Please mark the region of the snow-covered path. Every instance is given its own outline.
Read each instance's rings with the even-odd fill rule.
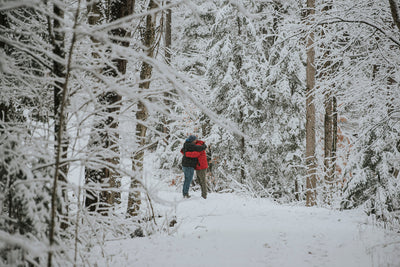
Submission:
[[[284,206],[273,203],[267,199],[252,199],[230,194],[212,194],[205,200],[196,195],[188,200],[181,200],[179,193],[169,192],[159,197],[178,200],[176,211],[178,224],[171,228],[172,235],[158,234],[148,237],[122,240],[110,242],[107,251],[113,255],[110,266],[161,266],[275,266],[279,267],[328,266],[348,267],[391,266],[396,267],[400,266],[400,234],[386,231],[367,223],[367,217],[359,211],[349,211],[341,212],[318,208]]]

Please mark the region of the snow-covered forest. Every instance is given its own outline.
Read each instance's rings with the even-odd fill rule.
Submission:
[[[378,233],[388,231],[398,239],[381,241],[399,246],[400,242],[400,31],[400,2],[395,0],[49,0],[0,0],[0,266],[7,266],[146,266],[161,266],[165,261],[146,263],[140,255],[135,255],[137,263],[119,261],[110,244],[116,240],[125,240],[137,254],[141,245],[149,246],[149,237],[157,238],[160,244],[169,245],[166,238],[188,227],[180,213],[182,205],[191,211],[183,216],[199,216],[193,210],[215,204],[215,210],[203,208],[206,214],[220,213],[224,210],[252,217],[251,224],[261,225],[264,221],[255,221],[253,215],[262,220],[269,220],[267,214],[279,211],[278,221],[294,213],[298,219],[286,220],[295,224],[301,222],[314,226],[319,242],[323,231],[316,226],[331,212],[349,225],[356,222],[354,213]],[[206,142],[208,159],[207,182],[210,199],[195,198],[200,189],[196,180],[190,189],[195,197],[182,204],[181,146],[190,134]],[[170,266],[241,266],[247,262],[216,261],[215,265],[196,263],[175,263]],[[278,250],[283,235],[263,242],[264,249]],[[247,266],[286,266],[277,257]],[[294,248],[304,243],[294,241],[301,237],[286,231],[284,240]],[[399,262],[375,260],[371,266],[398,266]],[[398,250],[386,251],[379,256],[400,258]],[[341,246],[352,251],[358,245],[341,240]],[[315,213],[318,220],[310,222],[301,218]],[[193,225],[198,231],[208,226],[202,221]],[[323,266],[324,260],[315,260],[308,266]],[[232,231],[244,231],[247,227],[231,225]],[[361,260],[349,266],[367,266]],[[347,266],[338,261],[327,266]],[[315,254],[316,245],[304,254]],[[249,210],[239,206],[242,199]],[[241,216],[230,218],[237,223]],[[372,245],[379,237],[366,242]]]

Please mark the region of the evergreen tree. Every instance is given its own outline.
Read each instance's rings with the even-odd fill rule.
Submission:
[[[345,45],[340,46],[343,55],[340,67],[335,74],[336,77],[348,77],[342,80],[336,79],[336,85],[343,90],[338,101],[340,112],[346,116],[346,122],[341,124],[342,131],[350,143],[347,154],[341,167],[345,170],[344,176],[345,180],[344,194],[342,204],[342,208],[350,208],[363,205],[368,214],[373,214],[386,221],[394,221],[396,212],[399,208],[399,199],[397,178],[399,166],[398,159],[398,151],[395,145],[398,141],[399,131],[396,115],[399,106],[397,90],[398,84],[398,68],[392,66],[398,65],[398,54],[400,47],[395,36],[399,36],[400,32],[393,24],[389,3],[385,1],[370,1],[366,2],[357,2],[357,8],[352,8],[354,3],[348,3],[348,10],[344,5],[340,7],[347,10],[346,18],[339,16],[334,21],[340,23],[346,22]],[[388,12],[378,12],[378,10],[385,10]]]
[[[47,13],[47,5],[42,3],[34,8],[21,7],[17,6],[1,13],[1,23],[0,28],[2,38],[0,47],[1,61],[0,89],[1,93],[0,104],[1,108],[0,125],[0,158],[1,212],[0,230],[9,234],[11,242],[6,243],[1,255],[1,265],[44,264],[46,255],[35,252],[31,249],[21,248],[14,240],[13,235],[22,236],[25,243],[35,242],[37,246],[45,247],[48,242],[47,237],[50,215],[50,205],[51,177],[54,170],[53,144],[54,136],[54,130],[45,131],[46,126],[52,124],[54,106],[53,91],[56,79],[53,73],[51,57],[52,53],[47,22],[52,13]]]
[[[300,50],[291,49],[292,41],[284,41],[289,33],[285,31],[285,23],[293,22],[294,8],[287,3],[274,5],[249,2],[245,3],[246,9],[254,13],[256,18],[251,19],[229,3],[224,3],[216,7],[219,11],[212,29],[213,36],[208,53],[208,81],[212,90],[212,105],[221,116],[235,122],[246,137],[232,135],[229,130],[215,124],[211,130],[210,139],[214,146],[214,154],[219,160],[220,179],[234,179],[246,184],[263,195],[272,195],[278,198],[284,197],[290,199],[302,176],[302,140],[304,136],[304,121],[301,117],[302,102],[301,77],[305,74],[299,71],[302,63]]]

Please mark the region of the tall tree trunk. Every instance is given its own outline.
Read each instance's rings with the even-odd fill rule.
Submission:
[[[74,47],[76,40],[76,33],[75,31],[77,26],[80,7],[80,0],[78,0],[77,7],[74,18],[73,33],[68,55],[68,59],[66,67],[66,71],[64,75],[64,81],[61,88],[60,94],[61,96],[59,104],[59,116],[58,118],[59,130],[57,133],[57,137],[55,157],[55,172],[53,182],[52,192],[51,199],[51,212],[49,232],[49,242],[50,248],[48,254],[48,262],[47,266],[50,267],[52,266],[53,246],[55,242],[55,232],[56,202],[58,198],[57,194],[58,188],[57,184],[60,179],[61,172],[63,171],[63,166],[62,162],[64,150],[63,149],[63,137],[65,128],[66,120],[65,108],[67,104],[68,96],[68,88],[69,74],[71,69],[72,55]]]
[[[8,174],[6,162],[2,161],[4,162],[0,162],[0,181],[4,181],[1,187],[0,185],[0,190],[2,190],[4,194],[0,194],[0,214],[3,214],[3,207],[4,209],[6,204],[8,201],[8,217],[13,219],[12,206],[12,197],[9,186],[9,179],[7,178]],[[10,104],[5,102],[0,102],[0,120],[5,124],[9,122],[9,116]],[[9,29],[9,25],[7,17],[4,12],[0,12],[0,25],[6,29]],[[0,51],[6,54],[6,46],[4,42],[0,41]],[[4,133],[4,129],[1,122],[0,127],[0,138]],[[2,72],[3,67],[0,61],[0,72]],[[2,138],[2,139],[4,143],[4,139]]]
[[[334,179],[335,168],[335,164],[333,164],[333,160],[334,132],[335,132],[334,125],[333,111],[334,107],[333,98],[334,98],[333,85],[332,88],[326,88],[325,94],[324,105],[325,109],[324,124],[324,175],[326,195],[327,199],[326,200],[329,204],[331,201],[331,192]],[[322,45],[322,50],[325,51],[323,57],[324,63],[322,67],[319,72],[319,79],[324,80],[328,76],[332,66],[332,62],[328,59],[330,55],[330,50],[326,45]],[[325,12],[332,8],[332,4],[326,4],[322,11]],[[325,31],[322,27],[321,37],[325,37]]]
[[[338,130],[338,126],[337,99],[335,95],[330,95],[325,104],[326,106],[326,110],[325,119],[329,121],[325,124],[325,146],[326,144],[325,151],[325,169],[326,173],[325,179],[327,183],[333,185],[331,184],[335,182],[336,166],[337,138]]]
[[[245,137],[241,136],[239,136],[239,144],[240,154],[241,164],[239,165],[240,169],[240,177],[241,183],[245,183],[246,178],[245,167],[245,156],[246,148]],[[243,64],[243,60],[242,56],[239,54],[234,56],[236,56],[235,62],[236,60],[236,70],[241,71]],[[242,125],[242,131],[245,132],[244,121],[245,117],[243,111],[244,110],[240,110],[239,115],[239,125]],[[242,30],[241,32],[242,26],[242,22],[238,14],[236,18],[236,22],[238,29],[238,37],[241,38]],[[244,90],[248,90],[248,86],[247,88],[246,83],[243,79],[240,79],[240,83],[243,89]]]
[[[397,0],[397,3],[396,4],[396,0],[389,0],[390,7],[393,20],[399,31],[400,31],[400,8]]]
[[[242,136],[240,139],[241,155],[242,155],[241,159],[243,160],[241,166],[241,183],[245,183],[246,179],[245,170],[245,161],[244,163],[245,157],[245,149],[246,151],[245,142],[245,137]]]
[[[172,34],[172,30],[171,26],[172,22],[172,11],[170,8],[166,10],[166,14],[165,31],[165,60],[168,65],[170,65],[171,61],[171,54]],[[168,4],[171,2],[167,1],[167,5]]]
[[[6,11],[1,11],[0,14],[0,25],[5,29],[9,29],[10,27],[8,19],[6,13],[7,15]],[[0,47],[1,51],[3,51],[5,55],[7,51],[6,47],[7,47],[5,43],[1,41],[0,42]],[[2,73],[4,67],[2,66],[3,62],[0,61],[0,73]],[[0,115],[1,117],[1,113]]]
[[[148,116],[148,112],[146,107],[142,101],[138,101],[138,110],[136,114],[137,123],[136,128],[136,136],[140,149],[134,154],[133,159],[132,168],[136,176],[131,178],[131,182],[127,211],[128,215],[132,216],[136,216],[141,203],[140,194],[137,190],[140,181],[143,177],[143,167],[144,149],[147,127],[145,126],[145,122]],[[147,56],[151,58],[154,56],[155,30],[155,21],[156,15],[152,13],[146,16],[146,28],[144,34],[143,41]],[[150,83],[150,79],[152,75],[152,66],[143,60],[140,75],[141,82],[138,87],[142,90],[149,89]],[[151,11],[157,7],[156,1],[150,0],[148,10]]]
[[[332,141],[332,156],[331,163],[334,167],[331,169],[332,173],[331,175],[335,180],[336,166],[337,149],[338,133],[338,121],[337,104],[337,100],[336,96],[333,96],[332,99],[332,122],[333,126]]]
[[[333,135],[333,100],[331,94],[331,92],[327,92],[325,95],[325,99],[324,103],[325,107],[324,126],[324,161],[325,181],[327,184],[331,184],[332,182],[331,172],[331,168],[333,168],[332,163],[332,157]]]
[[[324,172],[325,178],[324,176],[325,187],[324,185],[325,193],[325,202],[329,205],[332,201],[332,195],[334,188],[335,175],[336,165],[336,149],[337,127],[337,114],[335,104],[336,106],[336,99],[331,92],[325,94],[325,102],[324,131]]]
[[[115,156],[106,159],[110,164],[112,166],[117,166],[119,163],[119,153],[118,142],[119,136],[116,130],[118,126],[118,122],[116,116],[119,114],[121,97],[117,92],[107,92],[104,98],[108,106],[107,111],[110,115],[106,120],[106,124],[111,130],[110,136],[107,140],[107,147],[112,151]],[[112,1],[110,5],[110,22],[114,21],[129,15],[133,14],[135,1],[133,0],[121,0],[119,1]],[[112,188],[118,188],[120,185],[119,177],[120,177],[119,173],[113,168],[105,168],[105,179],[108,179],[109,187]],[[114,64],[117,68],[116,72],[114,68],[109,70],[109,72],[112,76],[117,77],[126,73],[127,60],[120,58],[113,59]],[[111,206],[120,202],[120,192],[111,191],[103,191],[105,202]],[[112,36],[123,38],[128,38],[128,32],[123,28],[121,27],[111,31]],[[114,41],[115,43],[125,47],[129,47],[129,41]]]
[[[104,17],[101,10],[101,2],[98,2],[87,0],[87,5],[88,21],[89,25],[97,25],[101,22]],[[90,189],[86,189],[85,200],[85,207],[90,211],[94,211],[98,210],[100,202],[101,203],[106,201],[101,198],[101,193]],[[100,168],[99,169],[91,168],[85,165],[85,184],[101,182],[99,178],[104,176],[104,169]],[[104,127],[101,122],[92,129],[92,133],[90,137],[89,144],[90,147],[96,147],[101,146],[101,132],[104,131]],[[91,36],[92,46],[92,58],[95,59],[99,58],[100,56],[97,51],[96,48],[99,43],[100,42]],[[97,68],[96,70],[99,74],[102,72],[101,68]],[[95,87],[92,91],[96,91]]]
[[[66,183],[69,166],[66,162],[61,162],[67,160],[67,153],[69,142],[66,131],[66,125],[65,122],[61,129],[60,120],[62,96],[62,92],[65,80],[65,63],[54,59],[53,64],[53,74],[55,75],[56,79],[54,87],[54,119],[55,123],[54,127],[55,145],[55,151],[57,151],[57,146],[61,144],[61,155],[60,176],[57,178],[62,182]],[[53,9],[54,14],[52,38],[53,53],[60,59],[65,59],[65,38],[61,23],[64,17],[64,11],[55,2]],[[62,189],[62,201],[57,204],[57,209],[60,214],[67,216],[69,212],[65,209],[69,206],[63,204],[63,202],[67,201],[67,194],[65,186]],[[67,226],[66,220],[61,220],[61,228],[65,229]],[[57,134],[61,131],[61,135]],[[60,142],[57,138],[61,138]]]
[[[108,214],[109,208],[113,208],[115,204],[120,202],[121,194],[113,189],[120,187],[120,176],[116,168],[120,161],[118,143],[119,136],[117,132],[118,124],[117,118],[120,108],[121,97],[117,92],[109,91],[104,93],[98,98],[98,102],[104,107],[104,112],[109,115],[94,127],[94,131],[91,142],[91,146],[101,146],[108,151],[110,157],[103,159],[109,163],[108,166],[98,169],[93,169],[87,168],[85,171],[85,177],[86,183],[93,182],[99,182],[103,185],[114,190],[106,190],[99,193],[94,190],[87,190],[87,196],[85,200],[85,206],[92,211],[96,210],[104,214]],[[123,0],[119,1],[113,1],[109,3],[107,12],[110,22],[112,22],[126,16],[133,14],[135,1],[133,0]],[[126,71],[127,60],[120,58],[113,58],[113,63],[116,68],[110,67],[104,70],[104,75],[109,75],[113,77],[118,77],[124,75]],[[88,6],[89,18],[89,24],[94,25],[98,24],[102,19],[100,3],[93,2]],[[126,38],[128,34],[124,28],[119,28],[111,30],[111,35],[120,38]],[[129,46],[129,41],[114,41],[115,44],[127,47]],[[93,58],[99,57],[96,53],[92,53]],[[93,43],[96,44],[97,40],[92,39]]]
[[[60,106],[62,98],[62,89],[65,78],[65,69],[64,62],[60,62],[54,59],[53,64],[53,72],[57,79],[54,86],[54,108],[55,130],[55,143],[57,143],[57,134],[60,130],[59,120],[60,114]],[[64,34],[62,30],[60,21],[64,18],[64,12],[56,3],[53,9],[55,17],[53,24],[53,53],[61,59],[65,59]],[[64,134],[61,141],[62,147],[62,151],[61,158],[66,160],[68,145],[68,140]],[[68,164],[63,164],[60,179],[65,182],[68,169]],[[66,127],[64,124],[64,129],[61,131],[65,132]]]
[[[306,153],[306,164],[307,168],[306,189],[306,206],[314,206],[316,203],[316,184],[317,180],[315,150],[316,146],[315,129],[315,107],[314,103],[315,85],[315,60],[314,39],[314,32],[310,31],[307,37],[307,56],[306,79]],[[310,25],[314,20],[313,16],[315,13],[315,0],[307,0],[308,22]]]
[[[172,30],[171,26],[172,22],[172,11],[170,8],[165,11],[165,60],[166,64],[170,65],[171,63],[171,54],[172,34]],[[170,121],[168,117],[168,115],[164,115],[162,120],[163,126],[163,132],[165,135],[165,142],[167,143],[169,139],[169,127]],[[169,99],[172,97],[172,93],[166,92],[164,94],[165,100],[164,102],[167,109],[167,114],[169,114],[169,110],[173,108],[172,103],[173,102]],[[167,5],[171,2],[167,1],[166,3]]]

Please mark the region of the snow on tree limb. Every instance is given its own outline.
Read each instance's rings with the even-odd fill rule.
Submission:
[[[220,118],[213,112],[208,108],[201,103],[191,94],[187,88],[186,84],[193,88],[193,90],[200,90],[190,79],[183,75],[171,69],[168,65],[164,63],[150,58],[146,58],[146,60],[151,62],[151,64],[163,74],[165,79],[170,82],[179,93],[182,98],[183,99],[187,98],[212,120],[219,125],[224,128],[242,137],[247,137],[242,131],[240,131],[238,126],[228,120]]]
[[[38,256],[42,254],[48,250],[43,244],[44,243],[32,241],[23,236],[22,236],[15,234],[13,235],[9,233],[0,230],[0,241],[4,242],[5,244],[18,246],[26,251],[28,251],[34,255],[32,256]]]
[[[381,33],[398,46],[400,47],[400,41],[397,40],[393,37],[388,35],[388,33],[386,32],[381,28],[377,26],[370,22],[362,20],[351,20],[343,19],[338,17],[334,17],[335,20],[323,22],[319,22],[318,25],[332,24],[339,23],[354,23],[367,25],[375,29]]]
[[[18,1],[13,0],[9,1],[5,1],[1,3],[0,4],[0,11],[6,11],[19,8],[32,7],[34,7],[40,4],[42,2],[39,0],[24,0]]]

